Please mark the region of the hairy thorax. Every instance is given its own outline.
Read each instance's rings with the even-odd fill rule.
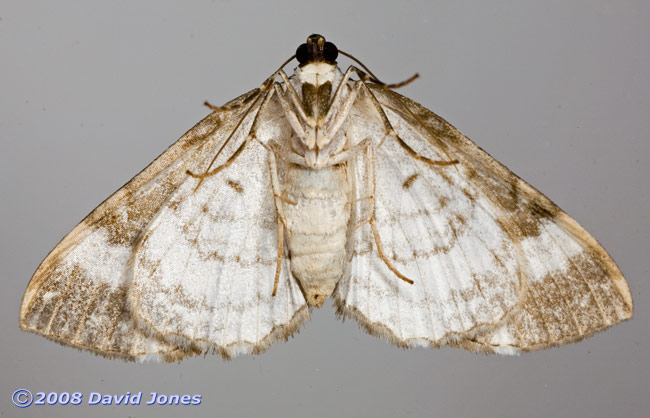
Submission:
[[[345,163],[316,170],[296,165],[289,165],[286,175],[285,191],[288,199],[294,203],[285,205],[285,210],[288,246],[290,255],[292,273],[299,280],[307,301],[311,306],[320,307],[331,294],[343,273],[348,222],[350,217],[349,188]]]

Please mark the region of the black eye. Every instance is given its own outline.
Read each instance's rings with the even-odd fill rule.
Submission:
[[[324,46],[323,53],[323,58],[327,61],[331,62],[335,62],[338,55],[338,50],[336,46],[332,43],[330,42],[326,42]]]
[[[299,46],[296,51],[296,58],[300,64],[303,64],[307,62],[309,58],[308,48],[306,43],[304,43]]]

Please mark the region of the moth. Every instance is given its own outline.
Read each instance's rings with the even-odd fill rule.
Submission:
[[[20,311],[20,327],[54,341],[114,359],[176,361],[201,353],[217,353],[225,358],[264,351],[276,340],[287,339],[331,296],[341,318],[354,318],[365,330],[403,348],[453,346],[480,352],[514,354],[577,341],[633,316],[633,303],[627,283],[611,257],[589,233],[548,199],[494,159],[439,116],[393,90],[407,82],[390,85],[380,81],[361,62],[318,35],[310,35],[291,58],[258,87],[218,108],[206,103],[213,111],[140,173],[96,208],[53,249],[36,271],[25,292]],[[342,73],[336,63],[339,52],[357,62]],[[299,63],[291,77],[282,70],[294,57]]]

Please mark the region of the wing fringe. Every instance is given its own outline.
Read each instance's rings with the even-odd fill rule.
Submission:
[[[218,354],[225,360],[231,360],[239,355],[252,354],[260,354],[266,351],[271,345],[277,341],[282,340],[286,342],[291,337],[298,333],[302,324],[310,319],[310,312],[307,305],[304,305],[298,309],[290,320],[285,324],[273,327],[267,335],[257,342],[249,341],[240,341],[224,345],[216,344],[209,340],[204,338],[191,339],[177,333],[161,333],[148,322],[144,319],[134,314],[137,327],[145,332],[145,334],[152,336],[167,342],[187,352],[202,354]]]

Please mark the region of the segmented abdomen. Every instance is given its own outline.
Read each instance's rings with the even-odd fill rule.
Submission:
[[[284,204],[288,233],[287,242],[290,253],[291,272],[300,282],[310,305],[319,307],[332,292],[343,272],[348,223],[350,217],[349,192],[349,185],[347,180],[346,167],[341,165],[316,170],[297,166],[289,166],[285,180],[285,189],[288,198],[297,204]]]

